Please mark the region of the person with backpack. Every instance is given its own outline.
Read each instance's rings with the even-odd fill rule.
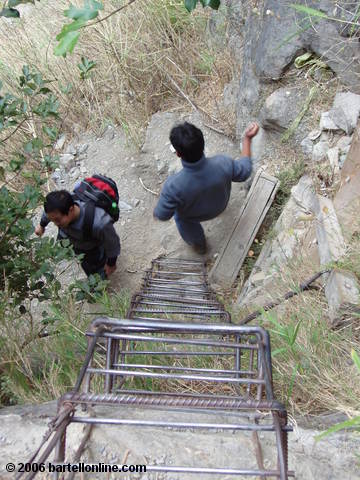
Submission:
[[[58,240],[68,239],[73,246],[75,253],[84,255],[81,265],[87,276],[98,273],[104,280],[115,271],[117,258],[120,253],[120,240],[114,228],[114,217],[109,214],[104,207],[104,199],[108,193],[100,193],[103,203],[97,197],[98,189],[97,184],[110,191],[106,186],[108,183],[95,179],[95,185],[84,181],[76,188],[74,194],[64,190],[50,192],[45,198],[43,215],[39,224],[35,229],[35,234],[39,236],[43,235],[49,222],[53,222],[59,229]],[[117,198],[113,197],[113,201],[109,208],[115,208],[115,219],[118,218]],[[84,193],[89,185],[88,196]],[[85,183],[85,188],[81,189]]]
[[[218,155],[207,158],[204,154],[204,138],[201,130],[191,123],[185,122],[172,128],[170,135],[170,141],[177,154],[181,158],[182,170],[167,179],[162,189],[159,200],[152,215],[158,220],[167,221],[173,216],[180,235],[184,241],[188,244],[199,254],[205,254],[207,250],[206,238],[201,222],[213,219],[222,213],[226,208],[230,198],[232,182],[243,182],[250,177],[252,170],[251,147],[252,138],[258,133],[259,127],[256,123],[251,123],[246,130],[242,145],[241,159],[235,160],[225,155]]]

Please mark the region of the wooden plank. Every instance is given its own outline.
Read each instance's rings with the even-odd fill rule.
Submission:
[[[263,170],[259,170],[255,177],[250,190],[231,231],[228,236],[220,253],[210,273],[210,278],[212,282],[224,287],[228,287],[232,285],[236,278],[257,233],[272,203],[279,185],[278,179],[265,173]]]

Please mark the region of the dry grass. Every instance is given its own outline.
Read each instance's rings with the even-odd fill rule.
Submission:
[[[56,43],[55,36],[67,20],[62,13],[68,5],[67,1],[62,0],[55,2],[43,2],[35,7],[30,6],[20,21],[0,20],[0,41],[3,46],[0,56],[0,77],[7,88],[13,89],[22,65],[26,63],[37,68],[43,75],[52,80],[51,87],[60,97],[67,130],[93,130],[99,132],[110,123],[120,125],[135,143],[140,143],[142,130],[152,114],[156,111],[183,106],[187,103],[179,90],[191,98],[195,98],[203,86],[211,81],[219,93],[231,74],[231,65],[227,54],[216,52],[216,48],[207,42],[208,9],[198,9],[190,16],[185,9],[182,0],[139,0],[118,14],[92,27],[84,29],[74,53],[65,59],[56,57],[52,53]],[[96,62],[97,66],[90,79],[80,82],[77,64],[83,55]],[[112,11],[124,2],[114,1],[105,2],[104,15]],[[65,86],[72,84],[72,91],[66,95],[63,91]]]
[[[264,314],[257,322],[268,329],[271,335],[275,393],[277,398],[285,402],[290,412],[303,415],[320,413],[329,410],[339,410],[352,416],[359,413],[360,378],[350,356],[351,348],[360,353],[360,334],[359,315],[355,313],[348,316],[347,323],[340,328],[334,329],[330,328],[328,317],[328,307],[323,289],[303,293],[283,303],[275,309]],[[299,283],[312,276],[318,270],[311,258],[304,249],[299,251],[296,259],[280,269],[278,277],[273,280],[267,292],[272,301],[283,296],[289,290],[297,290]],[[360,281],[360,239],[356,237],[340,267],[351,269]],[[239,319],[245,317],[249,311],[243,310],[237,314]],[[296,335],[294,330],[299,322],[299,328]]]
[[[84,360],[87,348],[87,338],[85,334],[89,327],[90,321],[97,316],[105,315],[123,318],[129,306],[129,295],[124,291],[119,293],[110,295],[105,292],[97,299],[97,303],[92,305],[84,302],[75,301],[74,297],[70,294],[63,294],[61,306],[49,305],[39,305],[36,309],[28,307],[26,313],[20,316],[18,308],[5,307],[5,302],[1,300],[0,305],[4,310],[0,312],[0,405],[4,404],[31,403],[41,402],[57,398],[73,388]],[[41,310],[48,311],[53,320],[47,324],[48,337],[38,338],[37,332],[41,330]],[[100,357],[95,355],[95,365]]]

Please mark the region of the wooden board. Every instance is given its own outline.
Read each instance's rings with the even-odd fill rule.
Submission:
[[[258,170],[246,199],[240,211],[238,218],[234,221],[234,225],[228,236],[220,253],[210,273],[210,281],[224,287],[230,287],[235,280],[238,274],[256,235],[273,201],[280,182],[274,177],[267,174],[262,170]]]

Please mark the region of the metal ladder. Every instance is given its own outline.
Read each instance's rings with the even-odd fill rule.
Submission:
[[[132,297],[127,319],[99,318],[93,321],[88,332],[88,348],[86,357],[74,389],[59,400],[58,415],[44,452],[40,454],[37,462],[43,463],[55,448],[55,462],[66,462],[66,428],[72,423],[118,425],[141,427],[214,430],[251,433],[257,469],[250,465],[222,468],[202,466],[147,465],[147,472],[175,472],[183,474],[212,474],[220,479],[224,474],[238,477],[277,478],[284,480],[294,476],[294,472],[288,470],[287,433],[292,429],[287,424],[286,408],[274,398],[269,334],[260,327],[232,325],[230,316],[208,285],[206,267],[201,261],[160,258],[153,261],[150,269],[145,272],[141,290]],[[77,415],[77,410],[92,405],[112,405],[123,406],[123,412],[110,418]],[[265,469],[260,437],[261,432],[273,435],[275,445],[272,465]],[[181,421],[169,420],[165,412],[163,421],[151,419],[151,408],[181,413]],[[139,408],[148,408],[147,420],[130,420],[125,407],[130,405]],[[219,422],[219,416],[228,412],[236,413],[236,423]],[[105,346],[105,355],[95,357],[100,339]],[[195,412],[200,420],[206,413],[206,421],[189,421],[186,416]],[[144,382],[151,382],[151,391],[143,388]],[[248,460],[252,453],[249,448],[242,460]],[[35,472],[25,478],[34,478]]]

